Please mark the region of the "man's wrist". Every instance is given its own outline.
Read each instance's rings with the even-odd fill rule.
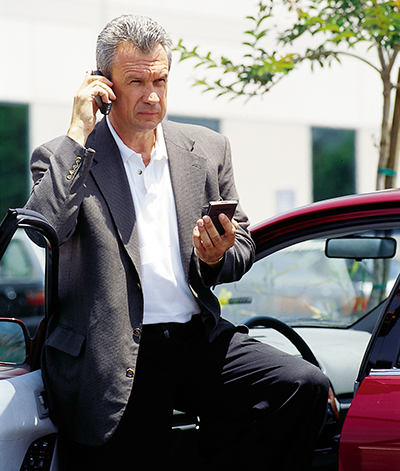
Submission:
[[[217,261],[213,262],[206,262],[208,266],[212,267],[210,268],[215,268],[221,265],[224,258],[224,253]]]
[[[88,135],[87,132],[83,131],[81,128],[73,126],[72,126],[68,129],[67,136],[72,139],[83,147],[85,147]]]

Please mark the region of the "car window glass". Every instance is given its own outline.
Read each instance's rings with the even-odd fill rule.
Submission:
[[[328,258],[325,254],[326,239],[322,238],[297,243],[269,255],[257,261],[249,272],[238,282],[216,286],[215,292],[220,301],[223,316],[237,325],[252,316],[269,316],[278,318],[293,326],[310,325],[345,327],[350,326],[381,303],[389,293],[400,271],[400,234],[397,229],[353,234],[359,237],[391,236],[398,241],[396,255],[391,259],[366,259],[362,260],[335,258]]]
[[[18,229],[9,244],[0,261],[0,317],[14,317],[24,321],[31,335],[33,336],[40,321],[44,315],[44,283],[45,249],[39,246],[33,240],[33,236],[29,237],[24,229]]]

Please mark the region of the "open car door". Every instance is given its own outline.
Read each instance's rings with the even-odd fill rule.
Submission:
[[[54,455],[57,431],[49,416],[47,401],[40,370],[40,354],[44,338],[47,320],[57,307],[58,257],[58,242],[56,234],[52,228],[42,216],[34,212],[20,209],[9,211],[0,226],[0,470],[9,471],[19,471],[33,469],[41,471],[57,471]],[[23,319],[30,328],[30,333],[25,325],[19,318]]]
[[[400,347],[400,277],[399,275],[390,295],[386,301],[364,356],[355,386],[355,395],[347,414],[341,434],[339,450],[339,471],[374,471],[381,470],[390,471],[399,469],[400,457],[400,365],[399,357]]]

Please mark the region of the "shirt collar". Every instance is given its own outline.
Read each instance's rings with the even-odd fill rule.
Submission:
[[[162,160],[163,158],[168,159],[168,156],[164,138],[163,131],[161,123],[157,125],[156,132],[156,138],[154,151],[152,155],[151,160]],[[126,146],[113,127],[110,121],[108,116],[106,116],[106,121],[112,135],[115,140],[120,152],[122,159],[124,163],[133,155],[141,157],[141,154],[136,153],[136,152],[127,146]]]

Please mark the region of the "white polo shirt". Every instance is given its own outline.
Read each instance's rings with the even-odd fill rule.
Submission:
[[[125,145],[112,126],[107,116],[107,123],[120,151],[127,175],[135,208],[140,247],[142,287],[144,298],[144,324],[150,324],[168,322],[188,322],[193,315],[200,312],[200,308],[185,279],[180,253],[176,211],[170,176],[167,151],[161,125],[157,125],[155,148],[149,164],[146,168],[141,156]]]

